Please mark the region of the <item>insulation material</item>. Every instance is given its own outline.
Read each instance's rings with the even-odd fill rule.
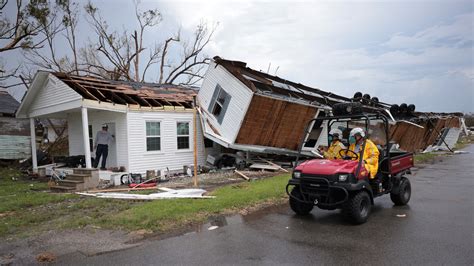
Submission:
[[[158,188],[162,190],[166,190],[165,192],[153,193],[146,195],[141,194],[119,193],[83,193],[79,192],[75,194],[86,196],[90,196],[100,198],[122,199],[143,200],[170,199],[177,198],[189,198],[196,199],[200,198],[203,199],[216,198],[213,196],[204,196],[202,195],[208,191],[201,189],[186,189],[174,190],[172,189]]]

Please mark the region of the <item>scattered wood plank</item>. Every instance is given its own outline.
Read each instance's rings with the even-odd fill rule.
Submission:
[[[236,173],[243,178],[248,181],[250,180],[250,178],[241,172],[237,170],[235,170],[235,174]]]
[[[285,169],[279,165],[272,162],[259,157],[258,157],[259,159],[273,166],[277,167],[281,170],[288,173],[289,171]]]
[[[279,167],[278,167],[271,165],[263,164],[255,163],[257,164],[253,164],[249,167],[251,168],[265,170],[275,171],[279,170]]]

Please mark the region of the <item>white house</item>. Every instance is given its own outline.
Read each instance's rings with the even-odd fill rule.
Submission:
[[[168,169],[173,170],[182,169],[184,165],[194,165],[194,127],[197,135],[196,141],[198,165],[202,165],[205,161],[205,150],[200,121],[194,114],[193,99],[196,94],[196,90],[173,85],[163,85],[110,80],[39,71],[34,78],[17,112],[17,118],[29,118],[32,130],[34,126],[34,118],[56,118],[67,119],[69,144],[69,155],[85,155],[87,169],[92,167],[91,157],[95,157],[91,150],[94,144],[96,132],[101,130],[101,124],[108,124],[110,132],[115,136],[115,140],[109,148],[109,153],[106,167],[119,167],[124,166],[129,173],[144,173],[148,170],[157,170]],[[33,151],[33,168],[37,169],[36,153]],[[36,150],[35,143],[31,141],[32,151]]]
[[[319,116],[329,115],[331,104],[350,101],[350,99],[314,88],[299,84],[249,68],[244,62],[226,60],[219,57],[214,57],[210,64],[197,97],[204,128],[204,135],[225,147],[244,151],[281,154],[295,154],[302,137],[306,136],[306,144],[304,148],[307,153],[319,145],[327,143],[327,128],[325,124],[311,125],[309,135],[304,132],[308,121]]]

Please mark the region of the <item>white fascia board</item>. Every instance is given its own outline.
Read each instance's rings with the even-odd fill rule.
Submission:
[[[84,107],[92,109],[102,110],[118,112],[125,113],[129,110],[127,105],[104,102],[94,101],[96,100],[83,99],[82,102],[82,107]]]
[[[74,109],[79,108],[82,106],[82,100],[80,99],[77,99],[66,102],[60,103],[55,105],[37,109],[27,114],[29,115],[24,117],[26,118],[27,117],[31,118],[32,117],[37,117],[60,112]]]

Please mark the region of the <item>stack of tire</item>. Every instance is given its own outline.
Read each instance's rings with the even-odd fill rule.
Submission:
[[[390,107],[390,113],[394,116],[410,116],[414,114],[416,107],[414,104],[410,104],[408,105],[405,103],[403,103],[399,105],[397,104],[395,104]]]
[[[356,92],[353,97],[353,102],[359,102],[363,104],[363,105],[372,106],[377,106],[379,102],[379,99],[376,97],[372,97],[368,94],[363,94],[360,92]]]
[[[393,116],[410,116],[414,114],[416,108],[414,104],[409,104],[403,103],[399,105],[395,104],[390,107],[390,111]],[[359,102],[365,105],[369,106],[380,107],[379,103],[379,99],[376,97],[372,97],[368,94],[363,94],[360,92],[356,92],[353,97],[353,102]]]

